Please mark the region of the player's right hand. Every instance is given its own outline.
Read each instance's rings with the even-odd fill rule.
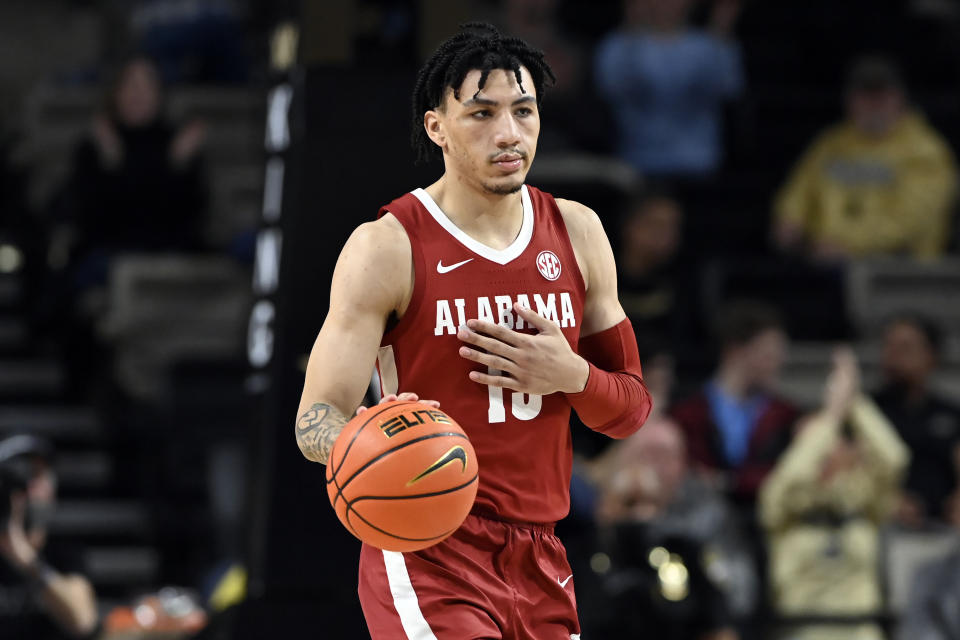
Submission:
[[[410,401],[414,402],[419,401],[436,409],[440,409],[440,402],[433,400],[419,400],[419,396],[417,394],[408,392],[398,394],[389,394],[383,397],[378,404],[394,401]],[[368,410],[368,407],[360,406],[356,411],[356,416]]]

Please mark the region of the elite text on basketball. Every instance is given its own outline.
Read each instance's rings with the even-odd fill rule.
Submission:
[[[450,419],[440,411],[426,410],[411,411],[412,419],[406,415],[401,415],[393,418],[383,423],[379,427],[387,437],[392,437],[405,429],[430,422],[450,424]]]

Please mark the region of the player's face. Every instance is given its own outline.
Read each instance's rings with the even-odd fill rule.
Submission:
[[[482,72],[474,70],[468,73],[460,89],[460,101],[449,90],[442,109],[427,114],[428,131],[443,150],[447,171],[488,193],[504,195],[517,192],[522,186],[535,155],[540,126],[540,121],[533,80],[526,68],[521,68],[522,90],[513,72],[499,69],[491,71],[481,91],[477,89]],[[435,115],[432,132],[430,114]]]

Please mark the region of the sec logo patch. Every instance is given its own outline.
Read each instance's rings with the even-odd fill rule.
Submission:
[[[543,277],[549,281],[555,281],[560,277],[561,271],[561,264],[559,259],[552,251],[543,251],[538,254],[536,262],[539,271]]]

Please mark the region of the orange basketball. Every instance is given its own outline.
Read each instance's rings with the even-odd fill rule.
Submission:
[[[418,402],[396,401],[378,405],[353,418],[335,442],[326,467],[328,496],[340,520],[351,533],[366,543],[389,551],[413,551],[439,543],[458,528],[472,507],[478,488],[478,467],[475,453],[466,435],[456,422],[443,412]]]

